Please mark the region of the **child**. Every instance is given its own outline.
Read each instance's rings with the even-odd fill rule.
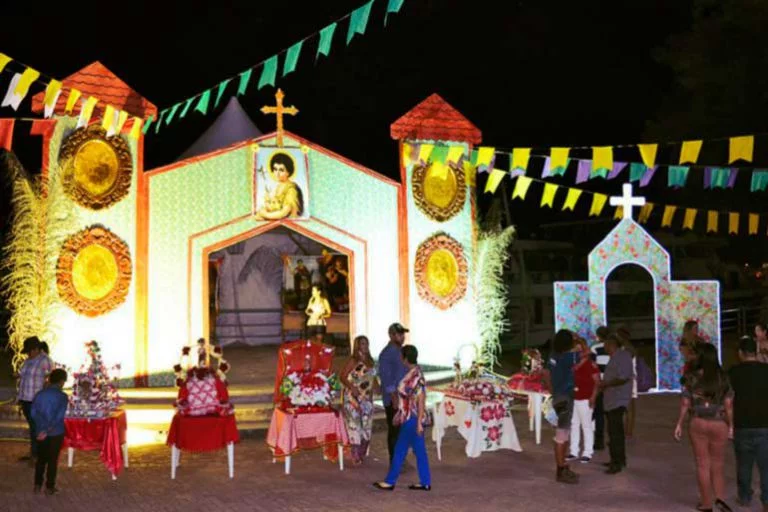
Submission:
[[[35,467],[34,493],[40,493],[43,483],[44,472],[46,474],[46,494],[53,495],[59,491],[55,487],[58,459],[65,432],[64,418],[67,409],[68,399],[62,388],[67,379],[67,372],[62,369],[54,369],[49,376],[50,385],[36,395],[32,404],[31,413],[34,422],[36,439],[38,443],[38,455]]]
[[[581,360],[574,369],[575,386],[574,391],[574,411],[571,424],[570,441],[570,455],[569,460],[575,460],[579,458],[579,447],[581,435],[583,431],[583,450],[580,463],[588,463],[592,460],[594,445],[594,438],[593,413],[596,401],[600,379],[600,371],[596,363],[591,360],[590,351],[585,340],[578,338],[576,343],[581,355]]]
[[[573,369],[581,355],[574,350],[574,334],[570,331],[563,329],[556,333],[553,343],[553,350],[548,362],[548,368],[542,373],[545,386],[551,391],[553,407],[557,416],[556,434],[554,439],[556,467],[557,465],[556,480],[561,483],[574,484],[578,483],[579,477],[566,465],[566,451],[570,433],[574,402],[574,376]]]

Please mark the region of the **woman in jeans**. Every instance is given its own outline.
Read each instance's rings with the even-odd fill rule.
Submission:
[[[682,436],[683,423],[686,416],[690,416],[689,434],[694,452],[700,496],[699,511],[713,511],[713,504],[721,512],[732,510],[723,500],[725,496],[724,466],[725,450],[728,439],[733,437],[733,393],[725,373],[720,367],[716,347],[707,343],[701,343],[699,347],[698,361],[684,377],[684,389],[682,394],[679,418],[674,433],[675,439],[679,441]]]

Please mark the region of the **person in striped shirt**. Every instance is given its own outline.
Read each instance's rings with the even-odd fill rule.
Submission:
[[[592,356],[598,366],[600,373],[600,379],[602,380],[607,365],[610,360],[610,355],[605,351],[604,343],[611,332],[606,326],[601,326],[596,331],[597,342],[591,348]],[[603,450],[605,447],[604,434],[605,428],[604,424],[603,393],[599,391],[596,401],[593,416],[595,422],[594,443],[594,450]]]
[[[32,403],[37,393],[45,387],[46,379],[53,368],[51,361],[47,355],[40,350],[41,341],[35,336],[25,339],[21,353],[28,355],[19,372],[19,377],[17,397],[17,401],[29,426],[30,436],[30,454],[21,458],[20,461],[33,461],[37,458],[38,444],[35,432],[35,425],[31,413]]]

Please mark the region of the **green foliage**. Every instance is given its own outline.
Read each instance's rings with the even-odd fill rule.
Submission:
[[[58,169],[51,169],[50,178],[46,180],[30,178],[14,154],[6,153],[0,162],[0,167],[5,168],[12,186],[12,214],[9,232],[2,261],[3,277],[0,283],[0,291],[6,299],[7,306],[11,314],[9,322],[9,349],[14,351],[13,366],[17,369],[21,361],[20,349],[25,338],[34,335],[48,342],[52,349],[55,344],[55,331],[53,322],[57,308],[61,306],[56,287],[56,264],[62,242],[75,230],[76,220],[73,205],[64,192]]]
[[[503,278],[503,272],[504,266],[509,256],[508,247],[514,237],[515,230],[511,226],[501,230],[497,230],[481,233],[478,243],[477,264],[477,315],[480,334],[480,362],[491,369],[497,362],[498,356],[501,350],[500,337],[507,325],[507,300],[506,288]]]

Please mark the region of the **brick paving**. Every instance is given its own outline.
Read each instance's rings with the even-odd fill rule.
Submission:
[[[514,418],[525,452],[500,451],[469,460],[463,454],[463,441],[451,430],[443,445],[443,462],[437,462],[433,443],[429,442],[434,489],[429,493],[407,491],[407,484],[417,477],[415,468],[404,474],[395,492],[381,492],[370,487],[370,483],[384,477],[386,453],[383,425],[377,424],[370,460],[363,466],[339,472],[335,465],[323,461],[320,452],[306,452],[293,457],[293,474],[285,477],[281,463],[273,465],[262,436],[245,440],[236,447],[236,473],[233,481],[226,477],[226,453],[183,455],[176,481],[170,480],[169,451],[165,446],[134,447],[130,449],[131,466],[113,483],[94,452],[77,452],[73,468],[60,467],[60,495],[53,497],[32,495],[32,469],[15,460],[26,450],[23,443],[0,441],[0,511],[178,511],[336,511],[340,510],[373,511],[401,510],[410,505],[421,511],[470,510],[474,512],[506,510],[611,511],[685,511],[694,509],[697,497],[690,446],[687,442],[677,443],[671,437],[679,399],[673,395],[640,397],[635,440],[629,444],[629,470],[615,477],[604,475],[600,463],[608,455],[600,452],[595,463],[574,468],[583,476],[579,486],[566,486],[554,483],[551,450],[551,432],[545,425],[542,445],[536,447],[523,412]],[[735,484],[733,457],[729,451],[727,460],[728,498],[733,503]]]

